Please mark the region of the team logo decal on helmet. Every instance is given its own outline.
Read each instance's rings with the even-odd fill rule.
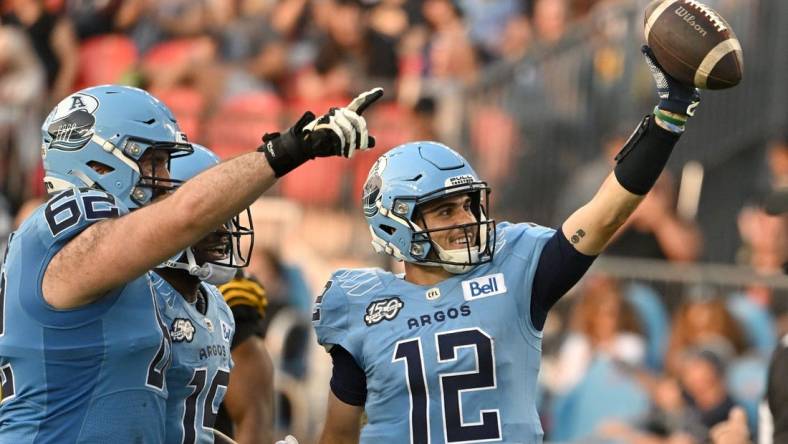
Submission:
[[[362,204],[363,210],[366,217],[373,217],[378,211],[378,205],[380,201],[380,192],[382,185],[382,179],[381,175],[387,164],[387,158],[381,156],[372,167],[369,173],[363,189]]]
[[[118,85],[103,85],[88,88],[70,95],[62,100],[53,108],[41,127],[44,181],[48,194],[54,194],[73,187],[100,189],[114,196],[120,204],[129,209],[136,209],[173,190],[179,184],[166,174],[170,159],[188,154],[193,150],[181,131],[173,114],[162,102],[141,89]]]
[[[50,116],[45,126],[52,139],[49,148],[69,151],[81,149],[90,140],[94,133],[95,119],[94,115],[100,104],[95,97],[87,94],[77,93],[72,95],[66,100],[60,102]]]

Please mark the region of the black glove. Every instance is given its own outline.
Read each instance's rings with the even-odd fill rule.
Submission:
[[[314,114],[308,111],[285,133],[270,133],[263,136],[263,144],[257,149],[264,153],[276,176],[281,177],[307,161],[316,157],[339,156],[351,158],[357,150],[366,150],[375,146],[375,139],[369,136],[365,120],[360,114],[383,95],[383,88],[376,88],[358,95],[346,108],[333,108],[326,114],[316,119]]]
[[[693,86],[686,85],[681,83],[666,73],[657,60],[649,46],[645,45],[640,49],[645,57],[646,62],[654,78],[660,100],[658,107],[663,110],[687,116],[693,116],[696,109],[700,102],[700,94],[698,89]]]

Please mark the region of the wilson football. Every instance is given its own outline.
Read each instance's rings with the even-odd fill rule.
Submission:
[[[683,83],[703,89],[723,89],[733,87],[741,81],[743,72],[743,63],[741,46],[733,30],[724,18],[711,8],[696,0],[654,0],[647,6],[644,19],[645,29],[645,39],[662,67],[673,77]]]

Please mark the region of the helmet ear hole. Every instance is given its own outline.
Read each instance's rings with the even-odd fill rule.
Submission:
[[[99,174],[104,175],[109,173],[116,170],[110,166],[100,162],[96,161],[90,161],[86,164]]]
[[[393,235],[395,233],[396,229],[393,227],[388,225],[382,224],[381,223],[378,227],[389,235]]]

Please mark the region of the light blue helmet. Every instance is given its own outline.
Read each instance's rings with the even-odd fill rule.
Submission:
[[[52,110],[42,126],[42,154],[47,192],[54,193],[71,187],[84,187],[101,189],[111,194],[131,209],[145,205],[162,192],[173,188],[178,184],[165,177],[154,177],[155,172],[147,176],[140,170],[139,161],[150,150],[163,150],[173,157],[191,152],[191,146],[180,129],[172,113],[162,102],[143,90],[127,86],[105,85],[84,89],[65,98]],[[151,171],[160,171],[154,166]]]
[[[238,269],[248,266],[253,246],[254,234],[250,209],[246,210],[232,219],[216,232],[223,236],[224,248],[227,255],[225,259],[217,260],[208,260],[198,265],[199,252],[195,251],[194,247],[189,248],[174,258],[165,262],[162,266],[185,270],[200,279],[215,285],[221,285],[232,279]],[[180,182],[185,182],[206,170],[220,163],[219,157],[207,148],[197,144],[192,144],[193,152],[185,156],[173,158],[170,165],[170,175],[173,180]]]
[[[449,147],[435,142],[411,142],[394,148],[380,157],[370,170],[363,190],[362,207],[372,235],[372,244],[376,251],[386,253],[400,260],[423,265],[440,266],[453,273],[465,273],[477,265],[492,260],[495,242],[495,221],[487,218],[489,189],[465,159]],[[457,194],[467,194],[471,196],[471,209],[477,219],[474,223],[444,227],[427,227],[425,221],[413,219],[418,206],[426,202]],[[467,238],[472,238],[477,241],[459,250],[445,250],[431,239],[432,232],[463,229]]]

